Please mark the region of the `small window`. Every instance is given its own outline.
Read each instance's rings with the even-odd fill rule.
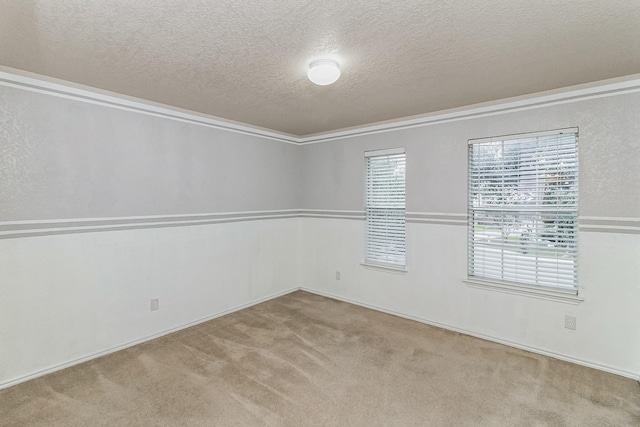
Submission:
[[[468,278],[539,287],[577,294],[578,220],[578,175],[577,128],[567,130],[518,135],[469,141],[469,246]]]
[[[405,236],[406,232],[405,217],[405,180],[406,170],[405,149],[394,149],[365,152],[366,166],[366,200],[365,204],[366,224],[365,264],[385,266],[403,269],[406,263],[405,257],[406,251]]]

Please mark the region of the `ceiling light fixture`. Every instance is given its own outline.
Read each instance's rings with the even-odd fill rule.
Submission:
[[[341,74],[338,62],[331,59],[320,59],[311,62],[307,74],[308,78],[314,83],[322,86],[329,85],[337,81]]]

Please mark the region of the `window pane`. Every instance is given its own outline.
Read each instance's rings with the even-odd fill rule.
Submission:
[[[366,235],[365,262],[375,264],[387,264],[395,266],[404,266],[406,249],[405,236],[406,232],[405,217],[405,188],[406,162],[404,153],[388,154],[377,156],[368,153],[366,157]]]
[[[496,141],[473,143],[469,145],[469,276],[486,279],[577,291],[578,182],[577,157],[577,133],[564,133],[530,138],[524,137]]]

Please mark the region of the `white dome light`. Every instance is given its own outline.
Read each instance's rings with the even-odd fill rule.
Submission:
[[[331,84],[338,80],[340,73],[339,65],[337,61],[330,59],[319,59],[310,63],[308,72],[307,73],[308,78],[314,83],[322,86]]]

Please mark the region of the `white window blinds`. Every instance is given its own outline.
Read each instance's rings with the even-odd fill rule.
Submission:
[[[366,221],[366,236],[365,263],[383,265],[402,268],[405,266],[405,256],[406,250],[405,235],[406,231],[405,220],[405,184],[406,162],[404,149],[396,149],[365,152],[366,164],[366,201],[365,205]]]
[[[577,128],[560,131],[469,141],[469,258],[468,275],[474,278],[537,286],[573,293],[577,293],[578,181]]]

